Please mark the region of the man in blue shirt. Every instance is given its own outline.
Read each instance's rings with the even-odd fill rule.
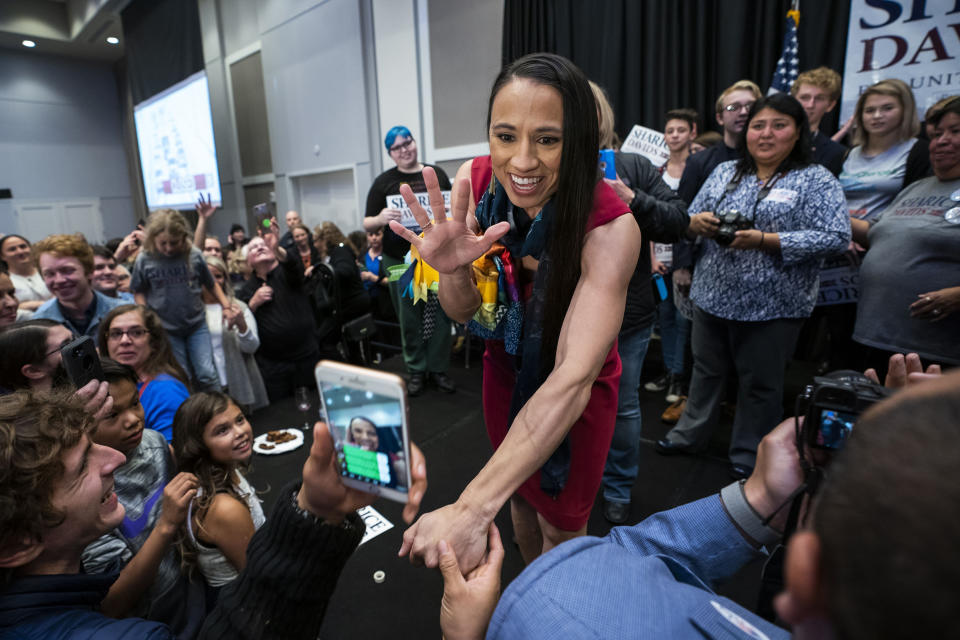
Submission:
[[[768,435],[761,444],[757,467],[749,479],[728,486],[719,494],[653,516],[635,526],[614,528],[606,538],[583,537],[564,543],[535,561],[509,586],[497,604],[502,547],[494,530],[487,560],[464,579],[452,552],[441,542],[440,567],[446,583],[440,621],[446,639],[468,638],[708,638],[771,640],[790,637],[790,633],[712,591],[713,586],[777,544],[786,519],[790,498],[803,479],[792,418]],[[960,461],[960,372],[916,386],[872,408],[859,419],[843,451],[830,463],[810,514],[790,538],[786,553],[784,590],[775,601],[776,612],[797,638],[846,638],[851,639],[943,637],[956,627],[955,599],[960,570],[955,544],[960,527],[954,506],[959,496],[954,472]],[[913,358],[909,380],[925,377],[919,370],[919,358]],[[907,381],[903,356],[898,356],[901,382]]]
[[[58,234],[49,236],[34,245],[34,253],[38,268],[46,286],[54,296],[36,310],[34,319],[46,318],[61,323],[77,336],[86,335],[96,340],[100,321],[110,310],[125,303],[122,299],[106,297],[91,286],[91,277],[94,271],[94,251],[81,235]]]

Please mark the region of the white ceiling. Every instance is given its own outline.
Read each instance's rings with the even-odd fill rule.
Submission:
[[[0,47],[4,48],[92,60],[114,61],[123,56],[123,36],[119,12],[130,0],[0,0]],[[109,45],[106,40],[110,35],[120,39],[120,45]],[[29,49],[21,45],[24,39],[35,41],[36,47]]]

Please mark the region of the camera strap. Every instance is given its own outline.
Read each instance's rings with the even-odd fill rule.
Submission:
[[[782,172],[778,172],[761,187],[753,206],[750,219],[755,222],[757,209],[761,201],[768,197],[777,181],[785,174]],[[724,191],[720,198],[714,206],[714,212],[720,211],[720,207],[730,194],[738,188],[743,176],[738,170],[725,187]]]

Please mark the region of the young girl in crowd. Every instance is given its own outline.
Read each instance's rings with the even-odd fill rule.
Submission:
[[[220,385],[215,366],[202,294],[204,290],[213,295],[223,309],[223,315],[228,324],[234,321],[236,312],[212,277],[200,251],[192,246],[187,222],[179,212],[168,209],[154,212],[148,220],[144,235],[143,250],[135,262],[131,278],[131,288],[138,303],[148,306],[158,314],[167,333],[174,355],[185,370],[191,372],[198,388],[202,390],[220,390]]]
[[[198,479],[198,493],[191,506],[179,545],[185,567],[191,570],[198,568],[210,588],[218,588],[232,581],[245,566],[247,545],[255,532],[265,521],[264,513],[254,490],[243,476],[252,454],[253,435],[251,426],[240,409],[229,396],[219,392],[201,392],[192,396],[182,404],[174,419],[173,447],[179,470],[193,473]]]

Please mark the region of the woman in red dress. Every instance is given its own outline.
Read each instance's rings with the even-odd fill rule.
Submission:
[[[453,548],[465,573],[478,564],[485,550],[488,530],[498,510],[510,499],[515,534],[526,562],[566,540],[584,534],[612,436],[620,368],[616,345],[627,289],[640,249],[640,232],[627,207],[601,179],[598,170],[598,136],[597,107],[585,75],[567,59],[551,54],[532,54],[503,68],[493,87],[488,114],[490,155],[465,163],[457,174],[451,201],[452,219],[430,220],[406,186],[400,190],[424,230],[422,239],[397,224],[390,228],[412,242],[426,261],[439,272],[439,299],[448,316],[465,323],[482,305],[471,264],[499,240],[504,248],[497,251],[518,302],[497,326],[496,340],[488,340],[484,361],[484,412],[495,453],[455,503],[422,516],[405,534],[401,554],[409,552],[413,561],[436,567],[441,539]],[[443,211],[442,197],[434,173],[424,170],[432,211]]]

